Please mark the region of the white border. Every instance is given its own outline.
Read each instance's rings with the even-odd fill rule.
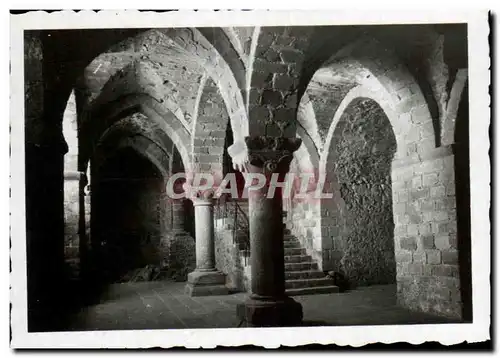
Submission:
[[[348,10],[324,11],[291,11],[213,12],[207,11],[193,12],[187,11],[163,13],[127,11],[78,12],[67,11],[49,14],[42,12],[33,12],[19,16],[11,16],[11,175],[12,199],[11,203],[12,265],[11,283],[12,320],[12,347],[19,348],[132,348],[185,346],[191,348],[252,344],[265,347],[292,346],[314,343],[358,346],[374,342],[392,343],[401,341],[416,344],[428,341],[438,341],[446,345],[462,342],[479,342],[489,338],[490,310],[490,228],[489,217],[490,191],[489,184],[490,170],[488,154],[489,145],[488,126],[490,121],[488,88],[490,63],[487,38],[489,31],[486,12],[468,10],[439,12],[418,10],[406,11],[358,11]],[[27,333],[26,314],[26,248],[24,204],[24,127],[23,29],[102,28],[134,27],[139,28],[201,26],[231,26],[258,25],[263,26],[336,24],[449,23],[467,22],[469,41],[469,83],[471,123],[471,207],[473,283],[473,305],[474,323],[437,325],[276,328],[241,328],[201,330],[153,330],[45,333]]]

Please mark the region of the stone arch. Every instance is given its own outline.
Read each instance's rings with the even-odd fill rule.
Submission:
[[[241,92],[245,87],[245,66],[243,46],[232,28],[204,27],[197,30],[209,41],[224,59],[233,72],[236,82]]]
[[[446,107],[446,113],[441,128],[441,146],[449,145],[455,142],[454,139],[456,131],[456,122],[462,99],[462,95],[467,85],[468,69],[461,69],[458,70],[453,84],[451,89],[449,98]]]
[[[228,40],[222,44],[224,53],[220,54],[215,46],[197,28],[173,28],[169,29],[152,29],[139,34],[109,48],[105,55],[118,53],[131,56],[130,61],[137,59],[143,59],[154,56],[156,62],[161,62],[169,58],[168,54],[172,51],[176,58],[180,58],[180,62],[199,69],[200,74],[207,73],[217,85],[219,89],[231,121],[231,126],[235,131],[235,137],[242,139],[248,132],[248,122],[241,90],[236,78],[242,70],[240,65],[235,66],[233,62],[241,62],[236,52],[225,47],[231,46]],[[232,66],[228,64],[227,60],[231,60]],[[124,67],[130,62],[125,61]],[[220,39],[217,35],[214,40]],[[116,72],[120,75],[120,71]]]
[[[387,100],[387,92],[375,91],[365,86],[356,86],[347,93],[337,108],[334,115],[324,143],[324,150],[321,156],[319,165],[320,171],[326,172],[326,163],[328,156],[328,149],[331,146],[335,131],[340,120],[346,109],[352,102],[358,98],[369,98],[378,103],[386,115],[392,126],[394,133],[402,134],[406,132],[403,128],[409,125],[409,123],[403,123],[391,104],[391,102]],[[396,136],[398,144],[404,145],[404,137],[400,137]]]
[[[92,191],[91,196],[92,206],[91,219],[92,267],[104,282],[119,282],[135,280],[136,271],[149,266],[160,267],[162,258],[161,241],[165,233],[165,180],[168,174],[168,158],[157,158],[163,153],[147,138],[140,135],[118,138],[110,138],[98,148],[92,167]],[[148,281],[152,278],[142,278]]]
[[[176,46],[188,54],[196,53],[195,60],[201,68],[206,70],[218,87],[226,107],[229,116],[231,120],[231,126],[234,132],[235,138],[241,139],[248,134],[248,122],[243,97],[238,82],[235,77],[235,73],[226,60],[199,30],[195,28],[170,28],[172,29],[160,30],[168,37],[174,41]]]
[[[170,156],[152,140],[140,134],[134,134],[130,136],[121,138],[111,142],[104,138],[100,145],[97,146],[95,155],[94,156],[94,166],[96,171],[99,171],[109,157],[111,157],[119,151],[125,148],[129,148],[135,151],[138,155],[151,162],[162,176],[162,180],[166,181],[169,176],[169,170]]]
[[[315,112],[310,99],[306,92],[301,100],[298,108],[297,117],[298,126],[297,128],[297,132],[300,137],[308,142],[311,142],[311,144],[306,144],[310,153],[315,153],[316,155],[323,150],[323,144],[318,132],[318,127],[316,119]],[[305,139],[306,134],[309,139]],[[302,132],[304,132],[304,135],[301,134]]]
[[[349,227],[349,223],[345,220],[346,216],[346,204],[341,194],[341,189],[339,179],[333,168],[329,168],[327,164],[335,159],[331,158],[330,152],[332,147],[342,138],[337,135],[343,130],[338,127],[345,112],[348,107],[361,98],[368,98],[377,103],[390,123],[393,132],[401,134],[396,136],[397,145],[404,144],[404,139],[401,133],[406,131],[398,129],[408,127],[411,123],[402,123],[384,88],[379,86],[372,89],[365,85],[357,85],[348,92],[336,108],[328,130],[319,160],[318,170],[319,172],[318,181],[325,184],[324,191],[332,196],[332,199],[324,199],[319,202],[321,222],[321,245],[323,253],[320,257],[323,261],[324,270],[342,270],[341,261],[344,255],[342,248],[341,238]]]
[[[321,69],[327,70],[339,77],[338,84],[366,85],[384,93],[384,100],[379,102],[385,106],[384,110],[390,107],[401,119],[390,118],[396,133],[405,135],[405,140],[398,144],[397,158],[402,158],[416,154],[421,155],[436,147],[439,142],[437,138],[437,133],[434,128],[434,120],[431,115],[428,105],[419,85],[403,63],[399,61],[395,54],[378,41],[369,37],[365,37],[352,44],[346,46],[321,65]]]
[[[325,199],[321,201],[321,227],[322,231],[323,267],[341,272],[352,285],[396,283],[396,269],[394,243],[394,228],[392,207],[393,203],[391,185],[391,166],[396,148],[396,140],[391,123],[384,108],[373,98],[358,96],[363,91],[357,91],[356,96],[348,96],[337,121],[332,122],[332,132],[330,140],[324,150],[320,169],[326,178],[327,192],[333,193],[333,199]]]
[[[90,156],[92,145],[101,137],[105,130],[128,114],[137,113],[141,113],[151,120],[151,127],[161,129],[172,141],[175,145],[181,156],[185,170],[190,171],[192,167],[190,157],[190,135],[170,111],[165,110],[160,103],[150,96],[142,94],[136,94],[123,97],[114,102],[110,103],[103,107],[94,109],[88,116],[95,118],[99,118],[102,120],[96,121],[89,120],[89,123],[98,122],[99,124],[93,128],[86,126],[81,128],[82,133],[86,134],[87,141],[84,144],[82,150],[85,154],[81,158],[83,167]]]
[[[190,127],[176,99],[170,95],[170,91],[164,91],[164,85],[161,78],[157,74],[152,66],[151,62],[145,61],[134,60],[110,77],[100,91],[98,96],[88,104],[86,110],[91,110],[94,108],[99,108],[117,100],[121,97],[137,94],[142,94],[147,95],[153,98],[167,110],[173,113],[185,128],[190,132]]]

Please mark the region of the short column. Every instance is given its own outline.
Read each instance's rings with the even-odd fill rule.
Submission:
[[[195,213],[196,267],[194,271],[188,274],[188,280],[185,291],[187,295],[194,296],[225,295],[229,293],[226,284],[226,275],[215,268],[215,252],[214,241],[215,237],[214,230],[214,201],[212,192],[206,193],[197,193],[189,198],[193,201]]]

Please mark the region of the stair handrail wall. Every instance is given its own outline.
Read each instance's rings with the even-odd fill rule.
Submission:
[[[245,261],[245,265],[250,252],[249,220],[246,212],[242,209],[237,200],[228,198],[222,195],[217,201],[216,219],[223,219],[224,227],[227,219],[231,219],[230,227],[232,231],[233,244],[238,245],[239,247],[243,246]],[[228,205],[229,201],[232,205],[231,211]]]

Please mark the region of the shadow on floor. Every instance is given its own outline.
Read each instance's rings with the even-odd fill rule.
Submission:
[[[185,283],[157,281],[150,282],[114,284],[82,292],[83,286],[73,292],[73,296],[80,293],[81,297],[73,301],[65,315],[60,315],[59,327],[52,330],[65,331],[112,330],[210,328],[237,328],[241,324],[236,314],[236,306],[246,300],[248,294],[239,292],[223,296],[189,297],[184,294]],[[301,326],[338,326],[365,325],[457,323],[446,318],[410,311],[395,304],[395,285],[385,286],[373,286],[341,293],[294,296],[296,300],[302,304],[304,319]]]

